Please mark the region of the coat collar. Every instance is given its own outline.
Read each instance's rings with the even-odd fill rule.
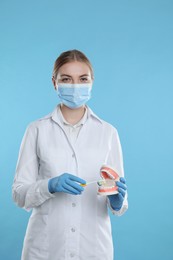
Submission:
[[[97,120],[101,123],[103,123],[103,121],[90,109],[92,108],[89,108],[86,104],[86,106],[88,109],[88,117],[92,116],[93,118]]]
[[[52,120],[61,125],[62,125],[62,121],[61,121],[59,116],[58,111],[60,104],[58,104],[50,115],[50,116],[52,119]],[[101,123],[102,123],[102,120],[89,108],[86,104],[86,106],[88,110],[88,118],[92,118],[91,117],[97,120]]]

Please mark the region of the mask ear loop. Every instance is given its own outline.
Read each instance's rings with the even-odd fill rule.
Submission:
[[[56,91],[58,91],[58,83],[56,83]]]

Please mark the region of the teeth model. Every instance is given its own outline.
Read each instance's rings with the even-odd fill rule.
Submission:
[[[119,176],[116,170],[111,167],[107,165],[103,165],[100,170],[100,174],[103,180],[103,182],[100,182],[98,185],[98,194],[101,195],[108,195],[117,194],[118,192],[118,187],[117,187],[115,182],[118,181],[119,181]]]

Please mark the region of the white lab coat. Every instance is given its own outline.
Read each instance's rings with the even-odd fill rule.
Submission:
[[[88,185],[81,195],[73,195],[65,193],[59,193],[51,194],[48,190],[48,180],[65,172],[73,174],[87,181],[87,182],[100,179],[100,169],[103,164],[108,164],[117,169],[120,176],[124,176],[122,152],[117,130],[110,124],[97,117],[87,105],[88,111],[88,119],[82,127],[75,144],[71,144],[65,132],[57,114],[57,108],[50,114],[30,124],[27,129],[23,138],[19,154],[13,186],[13,198],[17,205],[27,210],[33,209],[28,224],[23,247],[22,256],[22,260],[87,260],[91,259],[96,260],[113,260],[113,247],[110,218],[108,212],[108,206],[114,214],[120,216],[128,209],[127,195],[124,201],[122,208],[118,211],[113,210],[106,196],[97,195],[97,184]]]

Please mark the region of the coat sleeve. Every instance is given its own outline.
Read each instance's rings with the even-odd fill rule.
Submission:
[[[48,191],[48,179],[43,179],[39,180],[38,169],[39,171],[39,159],[37,155],[37,129],[33,122],[28,127],[25,132],[20,148],[16,169],[16,171],[12,188],[12,195],[13,199],[18,206],[23,208],[28,211],[31,209],[40,205],[50,198],[55,196]]]
[[[109,165],[116,169],[120,177],[124,177],[124,173],[123,158],[122,149],[118,133],[116,129],[114,127],[114,129],[111,140],[110,149],[109,154],[107,160],[107,165]],[[126,193],[123,204],[120,210],[118,211],[117,211],[112,208],[108,196],[107,199],[107,204],[113,214],[119,216],[123,215],[128,208],[128,199],[127,201],[128,196],[127,191]]]

